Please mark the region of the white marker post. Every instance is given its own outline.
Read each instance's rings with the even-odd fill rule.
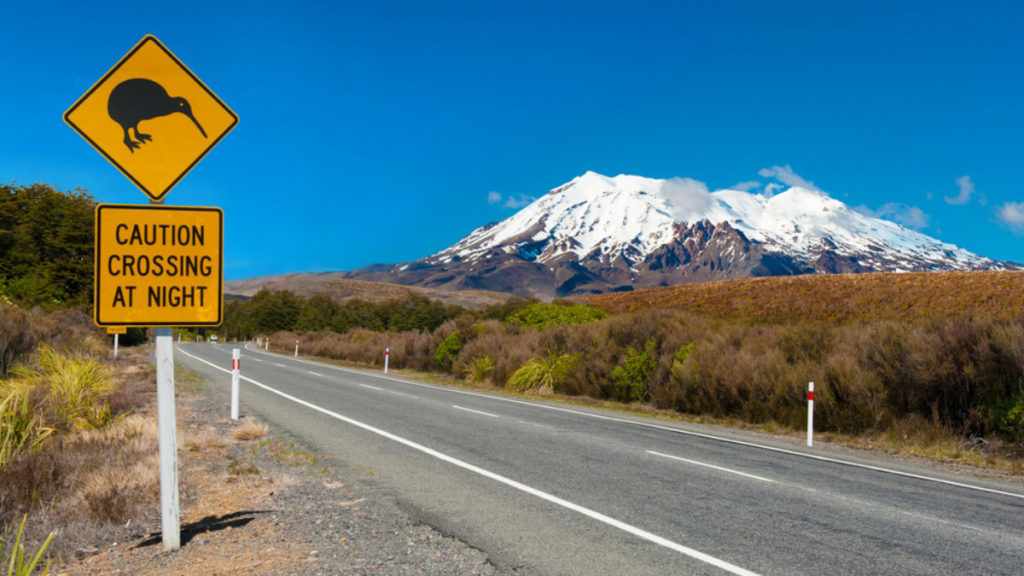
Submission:
[[[232,375],[231,398],[231,419],[235,420],[239,420],[239,391],[240,369],[240,349],[233,349],[232,358]]]
[[[265,342],[264,348],[265,350],[269,350],[269,337]]]
[[[299,342],[297,339],[295,345],[295,350],[294,357],[298,358],[299,346]]]
[[[390,348],[386,346],[385,357],[384,370],[384,374],[388,374],[388,366],[389,362]]]
[[[171,327],[157,327],[156,332],[156,375],[157,379],[159,448],[163,547],[165,551],[180,549],[180,537],[177,462],[176,427],[173,348]]]
[[[114,358],[117,359],[118,355],[119,338],[119,334],[114,334],[114,340],[113,345],[114,343],[113,354]]]
[[[807,431],[807,446],[809,447],[813,446],[813,418],[814,396],[814,383],[809,381],[808,388],[808,408]]]

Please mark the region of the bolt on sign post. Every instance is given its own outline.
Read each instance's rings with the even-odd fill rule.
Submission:
[[[163,549],[180,549],[172,333],[171,326],[212,326],[221,324],[222,246],[223,215],[219,208],[170,209],[158,206],[98,206],[96,214],[96,249],[95,322],[101,326],[156,326],[156,355]],[[168,192],[238,123],[238,117],[170,51],[154,37],[148,34],[63,114],[65,122],[146,194],[152,204],[162,204]]]

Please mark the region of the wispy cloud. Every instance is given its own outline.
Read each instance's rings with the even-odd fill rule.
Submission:
[[[487,196],[487,202],[490,204],[502,204],[502,208],[513,209],[517,209],[522,208],[533,202],[537,198],[523,194],[512,194],[505,196],[496,191],[490,191]]]
[[[674,219],[685,222],[692,222],[707,213],[714,202],[705,183],[689,178],[672,178],[662,183],[661,194],[667,200]]]
[[[804,188],[812,190],[821,191],[813,182],[805,179],[799,175],[788,165],[782,166],[775,165],[769,168],[761,169],[758,173],[761,177],[768,178],[772,178],[787,186]]]
[[[763,184],[758,181],[744,181],[746,182],[741,182],[729,187],[729,189],[733,190],[737,190],[747,192],[760,188]]]
[[[895,202],[891,202],[883,205],[873,212],[873,216],[892,221],[915,230],[922,230],[928,227],[930,223],[930,216],[917,207]]]
[[[969,175],[965,175],[954,179],[959,188],[959,192],[957,196],[953,197],[943,197],[946,203],[952,205],[964,205],[971,201],[972,196],[977,195],[978,202],[984,205],[987,203],[985,196],[981,194],[976,194],[976,187]]]
[[[1008,202],[996,208],[996,216],[998,221],[1004,225],[1013,233],[1018,236],[1024,236],[1024,202],[1017,203],[1013,202]]]

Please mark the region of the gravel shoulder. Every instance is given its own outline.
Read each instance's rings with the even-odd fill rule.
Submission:
[[[336,574],[441,575],[492,575],[500,573],[482,552],[411,519],[396,502],[374,486],[371,472],[346,463],[324,459],[281,431],[270,429],[263,437],[238,441],[233,433],[246,422],[229,420],[227,411],[204,386],[183,392],[179,389],[177,403],[182,546],[179,551],[163,552],[159,531],[120,542],[97,543],[97,550],[72,563],[51,567],[51,574],[70,576],[121,574],[164,576],[187,574],[228,575],[332,575]],[[153,510],[154,524],[159,530],[159,510]]]

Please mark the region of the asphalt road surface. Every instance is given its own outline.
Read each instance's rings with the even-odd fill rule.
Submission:
[[[1024,486],[968,477],[795,441],[649,419],[540,401],[529,401],[436,386],[269,353],[251,348],[242,350],[241,415],[250,414],[285,430],[315,449],[363,470],[417,519],[486,552],[499,568],[515,573],[544,575],[793,574],[822,575],[1024,574]],[[207,377],[229,411],[231,352],[239,344],[177,344],[175,361]]]

